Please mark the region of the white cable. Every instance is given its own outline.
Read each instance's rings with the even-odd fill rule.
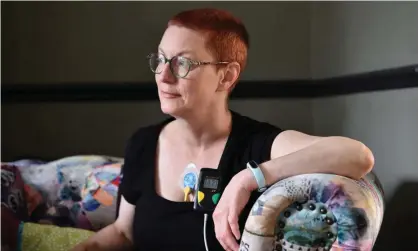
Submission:
[[[203,228],[204,242],[206,251],[209,251],[207,242],[206,229],[207,222],[208,216],[208,214],[204,214],[204,224]]]

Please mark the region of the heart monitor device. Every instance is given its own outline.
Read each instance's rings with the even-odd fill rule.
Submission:
[[[221,195],[221,176],[220,171],[216,169],[206,168],[201,168],[198,179],[198,182],[196,186],[196,191],[194,201],[194,210],[199,211],[204,213],[204,219],[203,230],[204,242],[206,251],[209,251],[208,243],[207,242],[206,229],[208,214],[214,211],[220,199]]]
[[[215,169],[207,168],[202,168],[200,171],[198,180],[194,202],[194,209],[202,212],[206,213],[214,211],[217,204],[221,196],[221,176],[219,170]]]

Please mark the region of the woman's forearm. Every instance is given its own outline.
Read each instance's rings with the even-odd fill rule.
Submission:
[[[370,172],[374,164],[374,158],[372,153],[369,148],[357,141],[344,139],[339,137],[334,137],[328,139],[322,140],[298,151],[271,160],[260,164],[260,167],[265,177],[267,185],[271,185],[278,181],[295,175],[311,173],[328,173],[335,174],[355,179],[359,179],[369,172]],[[244,170],[244,175],[249,190],[254,190],[258,188],[250,170]]]
[[[98,232],[85,241],[81,243],[75,248],[71,251],[126,251],[132,249],[132,243],[126,236],[123,232],[119,230],[115,224],[111,224]]]

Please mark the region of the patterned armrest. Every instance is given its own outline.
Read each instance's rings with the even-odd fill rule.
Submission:
[[[240,251],[271,251],[275,250],[292,251],[317,251],[330,250],[334,251],[347,250],[356,250],[367,251],[372,250],[382,223],[384,207],[383,190],[378,179],[372,172],[359,181],[331,174],[308,174],[291,177],[278,182],[272,186],[261,195],[253,206],[245,226],[240,245]]]

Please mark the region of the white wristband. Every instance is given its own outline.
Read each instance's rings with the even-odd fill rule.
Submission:
[[[251,170],[256,181],[258,186],[258,191],[260,192],[264,192],[266,189],[266,181],[263,173],[261,169],[260,169],[258,165],[255,161],[252,160],[247,163],[247,168]]]

